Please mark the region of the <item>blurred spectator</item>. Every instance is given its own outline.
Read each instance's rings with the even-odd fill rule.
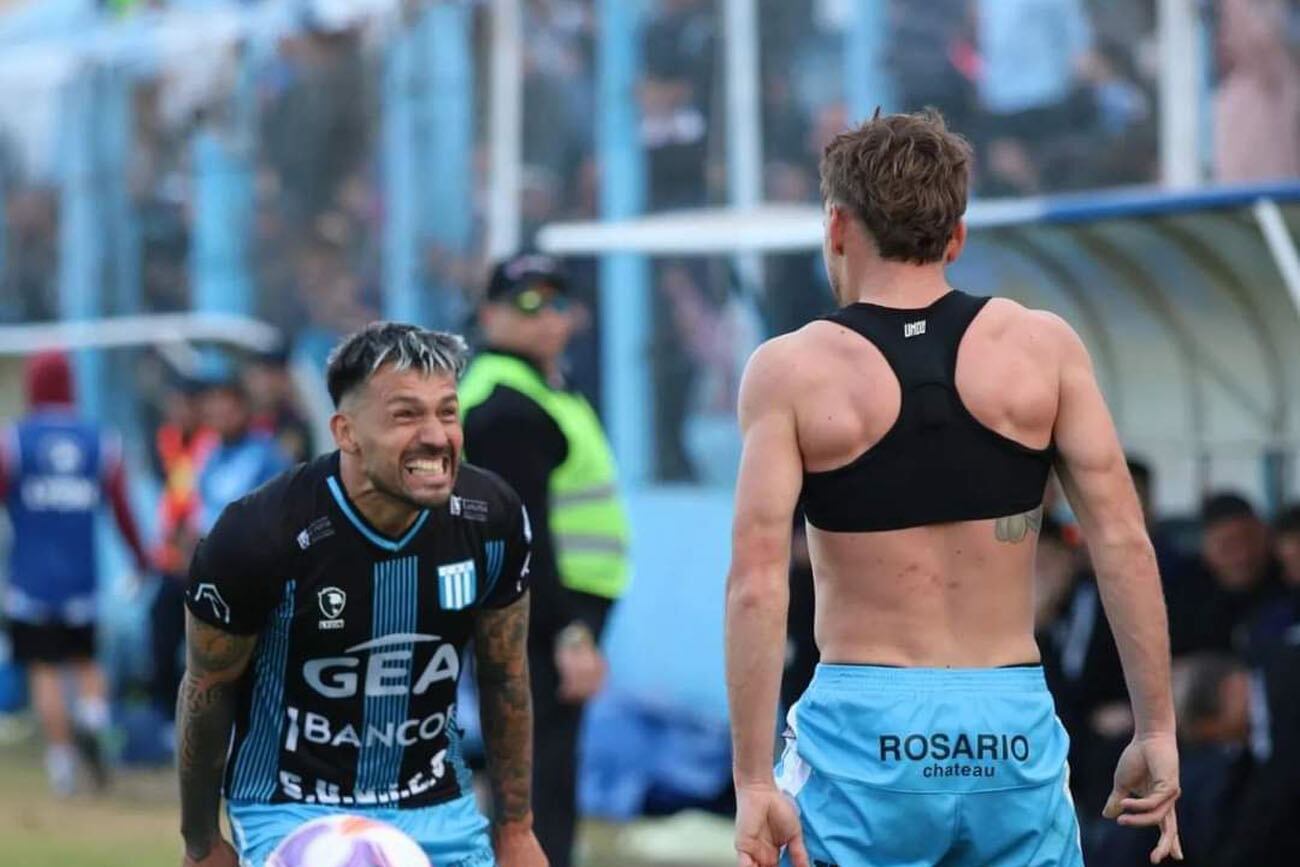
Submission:
[[[594,145],[594,126],[591,122],[595,90],[590,63],[593,9],[590,3],[571,0],[531,0],[525,8],[527,33],[531,34],[524,47],[523,160],[536,170],[550,172],[557,180],[574,176],[583,157]],[[563,190],[566,186],[557,182],[556,192]],[[563,208],[569,202],[559,201],[558,205]]]
[[[970,0],[933,0],[920,4],[903,0],[890,0],[888,7],[890,34],[885,61],[896,82],[900,111],[914,111],[933,106],[940,111],[951,128],[968,134],[973,124],[975,96],[975,83],[968,77],[966,60],[975,51]]]
[[[1282,511],[1274,522],[1273,551],[1276,558],[1281,586],[1278,598],[1262,606],[1250,625],[1254,657],[1259,660],[1269,657],[1275,647],[1283,642],[1288,631],[1300,624],[1300,505],[1293,505]]]
[[[1274,524],[1274,539],[1275,553],[1281,567],[1282,580],[1294,592],[1300,592],[1300,504],[1293,504],[1281,510]]]
[[[1262,608],[1276,599],[1278,592],[1278,567],[1269,548],[1268,528],[1243,497],[1232,493],[1219,493],[1207,498],[1201,509],[1202,534],[1201,561],[1182,581],[1168,588],[1172,647],[1174,656],[1201,651],[1239,652],[1253,662],[1258,637],[1252,634],[1252,623]]]
[[[1235,828],[1220,842],[1216,867],[1293,867],[1300,862],[1300,629],[1293,628],[1281,645],[1273,649],[1262,670],[1262,702],[1255,705],[1262,710],[1265,747],[1261,763],[1238,798]],[[1224,808],[1231,811],[1235,805],[1229,801]]]
[[[32,697],[46,743],[46,771],[52,789],[59,795],[70,795],[77,787],[78,749],[101,788],[107,781],[100,741],[110,721],[105,678],[95,658],[97,609],[96,516],[105,501],[112,507],[119,531],[134,555],[136,568],[143,574],[150,566],[127,502],[127,487],[120,442],[93,422],[80,418],[74,406],[72,371],[68,358],[56,352],[32,356],[25,369],[29,414],[0,434],[0,500],[13,527],[8,585],[5,602],[14,660],[28,669]],[[63,680],[67,672],[75,676],[75,704],[69,708]]]
[[[235,379],[214,380],[206,385],[200,398],[200,412],[203,425],[213,431],[220,440],[208,453],[199,471],[197,485],[199,502],[198,527],[202,534],[208,533],[224,506],[250,492],[290,466],[288,460],[270,434],[253,429],[251,408],[243,386]]]
[[[264,77],[263,127],[260,138],[270,165],[278,177],[286,213],[298,221],[309,221],[333,204],[338,187],[353,172],[365,153],[369,130],[376,128],[370,116],[366,70],[361,58],[358,31],[320,32],[287,37],[281,44],[276,66]]]
[[[1127,459],[1128,469],[1133,480],[1146,522],[1148,533],[1153,545],[1162,582],[1166,587],[1178,584],[1193,565],[1160,521],[1154,505],[1155,478],[1150,465],[1142,459],[1130,454]]]
[[[3,238],[4,260],[0,273],[0,312],[26,322],[54,319],[57,313],[56,283],[59,257],[59,233],[56,194],[52,191],[36,187],[11,191],[4,202],[4,227],[7,237]]]
[[[1251,683],[1246,668],[1229,656],[1211,653],[1194,655],[1178,660],[1173,669],[1175,708],[1180,744],[1180,765],[1182,792],[1179,804],[1179,824],[1187,867],[1209,867],[1222,863],[1217,854],[1239,822],[1242,810],[1241,797],[1255,768],[1247,747],[1250,730]]]
[[[1157,136],[1152,94],[1142,83],[1130,47],[1109,39],[1100,42],[1090,62],[1090,94],[1095,116],[1096,131],[1062,157],[1072,161],[1071,165],[1058,167],[1062,174],[1071,172],[1074,176],[1048,180],[1070,188],[1148,182],[1157,176],[1159,170]]]
[[[988,143],[988,181],[994,194],[1027,194],[1037,192],[1042,185],[1039,155],[1057,139],[1070,133],[1077,122],[1073,97],[1090,62],[1092,43],[1091,27],[1080,0],[977,0],[978,43],[983,62],[979,83],[980,100],[987,116],[987,129],[978,138]]]
[[[346,249],[336,240],[315,232],[294,251],[294,269],[293,278],[299,303],[306,316],[306,321],[298,323],[295,351],[303,351],[310,357],[319,357],[322,362],[340,335],[352,332],[378,318],[374,286],[365,286],[359,274],[350,266]]]
[[[659,9],[646,26],[644,38],[645,75],[640,90],[642,112],[641,135],[648,162],[648,209],[655,210],[700,205],[708,198],[707,149],[711,118],[710,108],[716,42],[714,12],[708,0],[659,0]]]
[[[1061,719],[1071,736],[1071,786],[1086,837],[1092,828],[1110,790],[1112,774],[1119,755],[1132,736],[1133,721],[1116,645],[1103,611],[1095,576],[1085,566],[1084,552],[1068,529],[1046,512],[1040,532],[1036,562],[1036,630],[1046,675]],[[1085,840],[1085,847],[1091,849],[1092,841]]]
[[[243,384],[251,409],[253,430],[273,437],[287,460],[293,464],[302,463],[316,455],[309,426],[298,406],[287,354],[280,352],[271,352],[256,357],[244,369]]]
[[[150,694],[160,719],[169,723],[174,722],[176,695],[184,669],[179,655],[184,636],[184,613],[183,598],[189,563],[198,539],[197,516],[199,505],[196,483],[198,471],[217,442],[216,435],[199,424],[198,392],[200,383],[187,379],[173,387],[164,397],[163,420],[155,435],[155,450],[163,486],[159,503],[158,544],[155,560],[161,579],[150,608],[150,642],[153,666]],[[164,739],[169,749],[173,748],[174,728],[169,724],[164,726]]]
[[[1284,0],[1220,0],[1219,54],[1223,73],[1215,98],[1215,180],[1227,182],[1289,178],[1300,175],[1300,70],[1288,41],[1288,16],[1291,12]]]

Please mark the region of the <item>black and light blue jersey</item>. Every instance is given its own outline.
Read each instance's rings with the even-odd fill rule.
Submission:
[[[460,755],[454,703],[464,648],[480,609],[508,606],[525,593],[530,539],[527,517],[517,496],[497,475],[462,463],[452,499],[444,507],[424,511],[399,539],[373,529],[349,499],[339,477],[337,452],[285,473],[227,508],[195,554],[186,605],[195,617],[226,631],[259,635],[257,651],[243,682],[225,782],[226,798],[240,802],[419,807],[446,801],[469,790],[468,774]]]

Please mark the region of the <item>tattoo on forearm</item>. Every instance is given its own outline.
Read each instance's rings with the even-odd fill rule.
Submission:
[[[233,723],[238,685],[256,644],[256,636],[235,636],[188,617],[187,630],[187,666],[179,692],[177,705],[178,765],[181,807],[181,829],[188,856],[197,859],[205,857],[217,840],[221,789],[230,730]]]
[[[1041,528],[1044,509],[1040,506],[1030,511],[1015,515],[998,518],[995,524],[995,534],[998,541],[1010,543],[1020,543],[1031,533],[1037,534]]]
[[[488,760],[488,769],[497,822],[525,819],[531,808],[532,758],[533,736],[532,709],[526,646],[528,622],[528,599],[527,595],[505,609],[481,612],[477,621],[475,639],[477,674],[480,692],[481,719]]]

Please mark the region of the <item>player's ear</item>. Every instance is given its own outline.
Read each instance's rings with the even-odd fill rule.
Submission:
[[[945,250],[944,259],[944,264],[951,264],[957,260],[964,248],[967,238],[967,226],[965,220],[961,218],[958,222],[949,240]]]
[[[337,447],[344,453],[355,454],[360,450],[356,438],[352,419],[346,414],[340,411],[334,413],[330,420],[331,431]]]
[[[841,205],[831,205],[830,209],[828,230],[830,245],[835,254],[842,256],[845,250],[849,216]]]

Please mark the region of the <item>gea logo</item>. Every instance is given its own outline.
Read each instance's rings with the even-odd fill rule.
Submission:
[[[355,696],[360,685],[368,698],[407,694],[422,695],[434,684],[444,681],[456,682],[459,672],[459,657],[454,646],[446,643],[439,644],[416,681],[411,685],[413,651],[409,648],[414,644],[441,641],[439,636],[408,633],[398,633],[348,647],[345,652],[352,654],[370,651],[364,667],[364,686],[361,680],[362,660],[355,656],[345,656],[308,660],[303,667],[303,677],[312,688],[326,698],[341,699]]]

